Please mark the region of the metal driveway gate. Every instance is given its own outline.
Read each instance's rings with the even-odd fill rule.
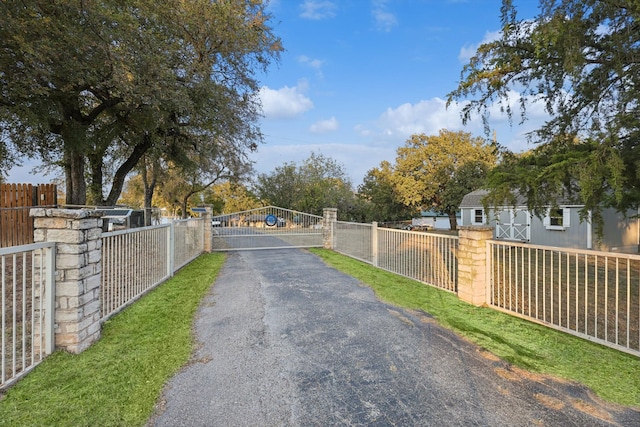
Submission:
[[[322,247],[322,225],[323,217],[282,208],[271,206],[217,216],[212,217],[213,237],[213,251],[271,249]]]

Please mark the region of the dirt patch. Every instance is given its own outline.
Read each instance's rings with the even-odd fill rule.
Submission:
[[[494,355],[494,354],[482,349],[480,349],[479,352],[482,357],[491,361],[497,362],[501,360],[498,356]]]
[[[566,406],[564,402],[554,397],[542,393],[538,393],[534,395],[537,401],[538,401],[547,407],[558,411],[563,409]]]
[[[521,377],[515,372],[510,369],[506,369],[501,367],[493,368],[497,375],[510,381],[521,381]]]
[[[403,315],[399,312],[394,310],[388,309],[389,313],[396,317],[403,322],[408,325],[413,327],[415,326],[414,322],[410,320],[410,319]]]
[[[608,422],[613,422],[613,418],[610,413],[606,411],[600,407],[596,407],[582,400],[574,400],[571,402],[573,407],[580,411]]]

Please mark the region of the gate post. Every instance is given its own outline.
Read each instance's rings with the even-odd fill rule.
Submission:
[[[213,249],[213,238],[212,221],[212,217],[213,211],[212,206],[205,206],[205,211],[202,216],[204,223],[204,234],[203,251],[206,253],[211,253]]]
[[[101,333],[101,298],[102,222],[101,213],[87,210],[55,209],[31,209],[30,215],[35,218],[34,223],[35,228],[34,237],[35,242],[56,242],[55,267],[55,345],[72,353],[81,353],[99,338]]]
[[[323,247],[326,249],[334,249],[334,230],[335,224],[337,220],[337,208],[323,208]]]
[[[488,226],[459,226],[458,267],[458,288],[457,293],[459,298],[464,301],[477,306],[481,306],[486,304],[488,295],[486,279],[487,265],[487,241],[492,239],[493,235],[493,228]]]

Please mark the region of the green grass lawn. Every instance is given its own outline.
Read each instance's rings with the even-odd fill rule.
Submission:
[[[576,381],[589,387],[603,399],[624,405],[640,408],[640,358],[615,350],[496,311],[490,308],[476,307],[461,301],[454,294],[431,287],[414,280],[402,277],[328,250],[312,249],[313,253],[317,254],[329,265],[360,280],[371,287],[380,299],[397,306],[422,311],[434,316],[440,324],[452,330],[514,365],[532,371]]]
[[[153,412],[154,406],[165,383],[189,360],[194,345],[192,326],[195,313],[202,299],[211,287],[225,259],[223,254],[208,254],[200,257],[180,271],[176,275],[103,325],[101,339],[82,354],[74,355],[60,351],[54,353],[0,398],[0,426],[143,426]]]

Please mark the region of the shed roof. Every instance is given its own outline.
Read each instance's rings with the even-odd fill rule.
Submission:
[[[460,208],[478,208],[483,207],[482,200],[488,193],[488,190],[484,189],[480,189],[471,192],[465,195],[461,201]],[[568,197],[563,196],[558,198],[557,201],[558,205],[582,206],[571,201]],[[527,204],[526,198],[520,194],[514,191],[516,198],[516,206],[526,206]]]
[[[460,208],[470,208],[481,207],[483,206],[482,201],[483,197],[488,194],[488,190],[480,189],[471,192],[465,195],[462,200],[460,204]]]

